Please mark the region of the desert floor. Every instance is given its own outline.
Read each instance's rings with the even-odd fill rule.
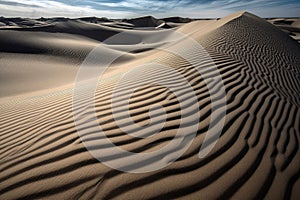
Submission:
[[[111,20],[104,18],[92,18],[70,19],[61,18],[45,19],[0,18],[0,199],[191,199],[298,199],[300,195],[300,49],[299,43],[300,19],[263,19],[246,12],[238,12],[222,19],[192,20],[177,17],[158,20],[152,17],[123,20]],[[160,169],[143,173],[127,173],[111,168],[93,157],[93,152],[110,152],[105,161],[119,161],[127,167],[137,166],[141,169],[163,162],[166,166]],[[133,160],[129,163],[123,156],[116,153],[99,134],[99,130],[90,120],[94,116],[107,137],[117,146],[127,151],[152,155],[148,160]],[[194,134],[194,138],[182,156],[174,161],[173,154],[185,147],[181,144],[174,147],[165,155],[153,154],[179,138],[175,136],[179,129],[183,130],[180,137],[188,138]],[[99,75],[98,71],[112,55],[116,57],[95,86],[92,99],[86,86]],[[218,139],[212,137],[207,140],[213,147],[205,157],[199,159],[199,151],[211,129],[216,134],[220,131]],[[105,52],[94,57],[98,62],[85,61],[98,46]],[[136,129],[131,122],[141,128],[137,133],[151,137],[141,138],[128,135],[126,130],[134,134]],[[87,76],[78,79],[78,72],[84,65]],[[134,91],[129,98],[123,96],[128,91]],[[79,98],[74,107],[74,96],[75,92]],[[118,124],[114,118],[114,114],[121,117]],[[199,53],[198,45],[204,49],[204,54]],[[131,86],[139,80],[138,89]],[[94,145],[88,152],[86,145]],[[117,96],[112,96],[116,90],[120,91]],[[117,106],[113,106],[112,99],[116,100]],[[122,108],[128,104],[128,112]],[[79,137],[78,130],[85,132]],[[89,140],[85,145],[82,138]],[[116,37],[126,31],[124,36]],[[127,80],[120,81],[126,75]],[[164,125],[158,129],[161,121]],[[153,115],[149,115],[151,108]]]

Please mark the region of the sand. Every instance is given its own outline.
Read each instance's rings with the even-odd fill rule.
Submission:
[[[109,20],[105,18],[65,19],[1,19],[0,42],[0,97],[0,199],[227,199],[298,199],[300,189],[300,44],[281,29],[293,32],[299,28],[299,21],[292,19],[272,19],[270,22],[246,12],[239,12],[218,20],[191,20],[180,18],[157,19],[150,17],[127,20]],[[111,66],[96,89],[94,101],[97,119],[109,139],[122,148],[134,152],[150,152],[161,148],[171,142],[178,129],[181,116],[181,108],[176,96],[165,88],[155,85],[146,85],[135,92],[130,101],[130,113],[133,119],[138,125],[145,126],[149,123],[149,108],[158,102],[165,108],[167,115],[166,123],[162,130],[150,138],[142,139],[129,136],[118,127],[113,118],[111,102],[113,89],[120,77],[139,65],[154,62],[161,64],[161,68],[151,67],[137,76],[149,80],[157,78],[171,84],[176,84],[178,78],[168,73],[167,67],[173,68],[189,80],[197,98],[201,120],[196,121],[187,115],[187,126],[197,126],[197,134],[191,145],[179,159],[164,168],[151,172],[136,174],[122,172],[111,168],[98,161],[87,150],[77,133],[72,104],[75,78],[79,68],[87,55],[98,45],[103,45],[107,53],[118,55],[138,47],[140,51],[133,51],[119,59]],[[182,49],[191,58],[196,60],[199,56],[185,39],[181,40],[168,30],[189,35],[209,53],[211,60],[206,60],[196,67],[215,78],[219,72],[223,82],[214,82],[213,88],[215,92],[211,94],[206,83],[190,64],[180,56],[157,50],[168,44],[175,49]],[[221,110],[226,107],[225,123],[218,141],[210,153],[201,160],[198,156],[199,150],[207,132],[213,114],[211,98],[216,99],[216,110]],[[129,40],[102,43],[108,38],[121,32],[129,29]],[[98,135],[88,123],[82,123],[82,129],[91,131],[91,136]],[[190,93],[182,91],[183,103],[189,105]],[[130,80],[137,78],[133,76],[120,88],[126,92],[130,87]],[[221,87],[223,83],[226,93],[226,105],[222,103]],[[116,156],[108,159],[123,159]],[[157,114],[155,119],[160,119],[161,115]],[[190,116],[197,112],[192,109]],[[217,118],[215,124],[222,120]],[[84,85],[86,80],[78,84]],[[91,66],[91,72],[96,69]],[[84,90],[80,95],[85,96]],[[183,108],[188,110],[190,106]]]
[[[282,19],[269,19],[268,21],[276,26],[282,30],[290,35],[291,37],[299,42],[300,42],[300,18],[286,18]]]

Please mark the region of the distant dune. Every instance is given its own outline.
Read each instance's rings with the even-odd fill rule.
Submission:
[[[194,20],[179,17],[159,19],[150,16],[135,19],[117,20],[102,18],[90,18],[72,19],[62,18],[46,19],[0,18],[0,119],[0,199],[229,199],[298,199],[300,195],[300,68],[299,19],[263,19],[246,12],[238,12],[222,19]],[[156,150],[169,143],[175,135],[180,123],[181,109],[177,97],[165,88],[154,85],[146,85],[135,92],[130,101],[130,115],[138,125],[144,126],[149,123],[149,108],[158,102],[164,107],[167,117],[165,124],[160,133],[145,139],[130,137],[120,129],[114,121],[111,104],[112,93],[119,77],[138,66],[147,63],[159,63],[162,68],[152,68],[148,71],[137,75],[150,80],[159,77],[165,82],[176,85],[177,78],[168,73],[167,67],[171,67],[187,79],[196,94],[201,120],[197,121],[188,116],[188,126],[197,125],[198,129],[196,137],[184,155],[163,169],[151,172],[138,174],[125,173],[112,169],[101,163],[89,153],[78,136],[73,117],[72,102],[75,78],[80,66],[88,54],[100,44],[111,54],[129,53],[114,62],[99,84],[95,94],[95,104],[96,116],[108,138],[117,145],[132,152],[150,152]],[[167,30],[173,30],[177,33],[187,34],[208,52],[212,60],[205,60],[196,67],[215,77],[219,72],[224,83],[214,82],[214,93],[210,93],[205,82],[188,61],[178,55],[156,50],[167,45],[180,50],[193,59],[200,58],[186,40],[180,40]],[[213,149],[205,158],[199,159],[198,152],[208,130],[212,114],[211,94],[217,101],[217,111],[226,107],[225,123],[220,137]],[[105,40],[125,30],[129,30],[128,39],[109,42]],[[227,105],[220,103],[220,89],[223,83],[225,88]],[[88,124],[83,124],[82,129],[91,130],[91,135],[98,136]],[[190,93],[181,92],[184,101],[188,102]],[[130,86],[130,79],[127,85],[121,85],[125,92]],[[216,65],[218,70],[213,70],[212,65]],[[221,118],[212,123],[216,125]],[[125,125],[129,119],[124,119]]]
[[[287,18],[289,19],[269,19],[268,21],[275,25],[281,29],[285,32],[287,33],[293,38],[299,42],[300,42],[300,18],[295,18],[297,19],[291,18]]]

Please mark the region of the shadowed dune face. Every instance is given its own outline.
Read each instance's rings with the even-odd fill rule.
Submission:
[[[186,34],[206,50],[211,59],[204,60],[195,67],[187,60],[177,55],[157,50],[166,46],[183,51],[193,60],[197,60],[201,55],[192,48],[186,40],[180,40],[162,27],[155,29],[162,22],[150,17],[128,21],[113,22],[106,19],[89,18],[72,20],[62,19],[40,19],[38,23],[28,19],[0,20],[5,26],[5,30],[0,30],[0,81],[1,85],[0,96],[0,199],[173,199],[177,198],[192,199],[297,199],[300,194],[300,46],[298,42],[280,29],[291,30],[290,26],[298,26],[298,21],[291,19],[284,21],[271,20],[276,26],[258,17],[248,13],[237,13],[223,19],[217,20],[193,21],[184,25],[187,19],[177,18],[164,19],[166,23],[173,23],[176,32]],[[109,54],[115,55],[130,52],[115,61],[98,84],[95,92],[94,105],[95,115],[106,136],[116,145],[128,151],[138,153],[153,152],[167,145],[174,139],[182,117],[187,117],[187,128],[194,125],[198,126],[195,138],[185,153],[178,159],[164,168],[151,172],[138,174],[126,173],[110,168],[97,160],[87,150],[78,134],[73,115],[74,80],[81,64],[93,49],[99,46],[106,49]],[[156,63],[162,68],[149,66],[145,71],[128,78],[120,88],[126,92],[136,77],[143,77],[146,81],[160,78],[168,84],[176,84],[178,78],[169,73],[167,69],[171,68],[185,77],[196,96],[200,121],[190,117],[196,110],[190,110],[190,115],[182,116],[182,109],[190,109],[192,105],[181,108],[180,104],[189,105],[190,92],[179,92],[180,97],[162,85],[148,83],[136,89],[129,100],[129,115],[138,126],[151,128],[151,118],[160,119],[160,114],[149,116],[149,110],[158,103],[165,109],[166,117],[162,129],[151,137],[144,139],[131,136],[118,126],[114,118],[112,104],[114,88],[123,75],[130,72],[140,65]],[[212,99],[216,100],[216,110],[226,109],[225,123],[220,136],[212,151],[204,158],[199,159],[198,153],[211,123],[215,126],[221,118],[211,122],[214,112]],[[79,126],[90,135],[90,140],[96,144],[102,140],[90,123],[83,123],[92,116],[87,115]],[[213,77],[220,75],[223,82],[213,82],[214,93],[210,92],[205,77],[196,72],[198,68]],[[127,41],[105,40],[129,28]],[[220,89],[223,85],[226,92],[226,106],[221,101]],[[83,101],[81,107],[89,113],[92,108]],[[152,30],[137,30],[142,26],[150,25]],[[120,94],[118,103],[127,101]],[[98,66],[89,66],[92,73]],[[84,86],[88,80],[84,80],[78,84]],[[125,118],[123,122],[126,126],[129,121]],[[106,159],[118,159],[112,155]],[[82,91],[80,95],[85,96],[87,91]]]

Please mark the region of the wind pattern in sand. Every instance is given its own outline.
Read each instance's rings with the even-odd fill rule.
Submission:
[[[43,59],[64,68],[53,73],[62,74],[62,78],[56,81],[66,84],[62,89],[52,82],[44,83],[47,92],[25,94],[20,96],[3,98],[0,105],[0,199],[137,199],[222,199],[226,198],[239,199],[295,199],[299,195],[300,175],[300,47],[298,43],[276,27],[262,19],[248,13],[238,13],[223,19],[215,20],[209,24],[197,20],[180,27],[175,31],[187,33],[204,47],[211,57],[221,74],[226,91],[227,107],[225,124],[220,137],[214,149],[204,159],[199,159],[198,152],[209,126],[211,117],[211,107],[210,94],[204,81],[186,61],[178,56],[162,52],[157,55],[155,44],[151,44],[142,52],[133,52],[115,64],[120,73],[126,73],[126,67],[120,70],[117,65],[133,66],[136,58],[140,64],[152,61],[174,68],[188,79],[198,98],[199,110],[201,116],[196,137],[188,150],[178,160],[166,167],[157,171],[141,174],[124,173],[107,167],[91,156],[78,137],[73,119],[72,100],[72,75],[76,74],[76,68],[84,58],[99,42],[95,33],[115,34],[121,28],[99,26],[100,32],[97,32],[96,26],[82,28],[94,30],[93,36],[85,35],[73,27],[80,25],[70,23],[76,32],[73,37],[70,33],[57,34],[42,28],[34,28],[1,31],[1,61],[8,67],[13,54],[23,62],[36,57],[32,64],[37,65]],[[144,139],[130,137],[121,131],[114,121],[111,109],[111,93],[118,80],[118,75],[110,76],[100,83],[95,95],[95,108],[99,122],[113,143],[129,151],[136,152],[149,152],[160,148],[171,141],[179,126],[180,108],[176,96],[166,88],[155,85],[139,88],[130,99],[130,113],[134,121],[141,126],[149,124],[149,106],[158,102],[165,108],[167,115],[166,123],[160,133],[150,138]],[[162,68],[158,73],[156,69],[149,69],[149,73],[140,75],[150,79],[153,74],[160,74],[166,82],[177,81]],[[2,39],[5,34],[13,36],[23,34],[28,36],[22,43],[18,37],[7,40]],[[202,63],[199,67],[214,75],[215,71],[210,71],[211,61]],[[65,42],[64,46],[46,40],[60,36]],[[151,31],[141,30],[132,30],[138,32],[136,36],[151,37]],[[31,42],[30,34],[38,35],[39,44]],[[165,37],[167,43],[176,45],[176,41]],[[200,56],[187,49],[191,57]],[[217,89],[214,94],[217,99],[219,94]],[[220,83],[215,83],[214,88],[220,87]],[[86,129],[94,129],[86,124]],[[14,50],[10,45],[18,46]],[[118,47],[111,47],[113,52]]]

